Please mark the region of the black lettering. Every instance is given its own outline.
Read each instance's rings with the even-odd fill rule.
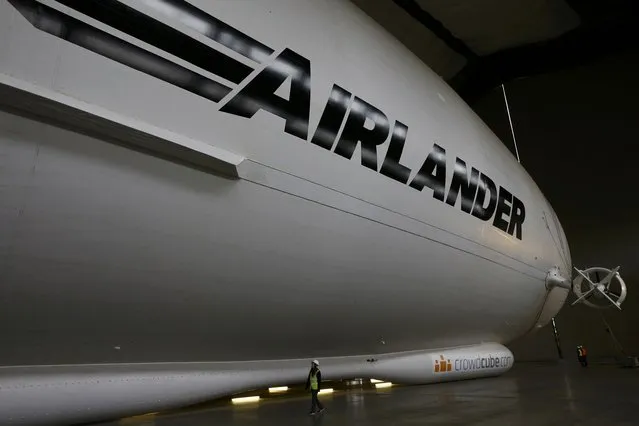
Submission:
[[[285,132],[305,140],[308,136],[308,126],[310,111],[310,61],[289,49],[285,49],[279,56],[252,80],[233,98],[227,104],[221,108],[221,111],[243,117],[250,118],[261,109],[268,111],[286,120]],[[292,79],[289,100],[285,99],[275,94],[277,90],[289,77]]]
[[[62,4],[140,40],[158,48],[234,83],[239,83],[247,77],[254,69],[216,50],[212,49],[205,44],[133,8],[115,0],[57,0]]]
[[[389,123],[387,118],[383,112],[359,98],[355,97],[343,131],[334,151],[337,154],[349,159],[351,159],[358,143],[361,143],[361,164],[366,167],[371,169],[377,171],[377,146],[384,143],[389,133]],[[373,123],[373,128],[369,129],[364,126],[368,117]]]
[[[525,206],[517,197],[513,196],[513,202],[511,219],[510,224],[508,228],[508,233],[513,236],[516,232],[516,238],[522,240],[522,226],[525,219]]]
[[[496,367],[500,367],[500,360],[501,359],[497,358],[495,360],[495,365]]]
[[[461,206],[462,211],[469,213],[471,212],[477,189],[479,177],[479,172],[476,168],[471,168],[471,173],[469,177],[468,170],[465,162],[457,157],[455,165],[454,172],[450,188],[446,199],[446,203],[454,207],[458,194],[461,188],[462,197]]]
[[[328,150],[332,148],[346,113],[352,94],[336,84],[333,87],[328,101],[320,119],[319,123],[311,142]]]
[[[273,50],[243,33],[183,0],[163,0],[161,1],[149,1],[145,2],[145,6],[152,8],[158,13],[163,15],[169,18],[178,20],[183,24],[200,33],[217,43],[219,43],[232,50],[248,58],[260,63],[270,56],[273,52]]]
[[[11,0],[11,3],[23,17],[27,19],[35,28],[129,67],[214,102],[218,102],[231,92],[231,88],[203,76],[191,70],[101,30],[73,17],[64,14],[44,4],[39,3],[33,0]],[[80,5],[84,2],[74,2]]]
[[[508,228],[508,222],[502,218],[504,214],[508,217],[511,211],[511,205],[506,203],[512,203],[513,197],[511,193],[504,188],[500,186],[498,199],[493,225],[502,231],[507,232]]]
[[[406,184],[409,178],[411,171],[409,168],[401,164],[400,161],[403,150],[408,129],[406,125],[396,120],[392,133],[390,144],[381,168],[380,173],[384,175],[392,178],[401,183]]]
[[[492,217],[497,203],[497,188],[494,182],[487,176],[482,173],[480,177],[477,194],[472,211],[472,215],[482,220],[486,221]],[[490,192],[488,206],[483,207],[486,197],[486,190]]]
[[[446,153],[444,149],[435,143],[433,149],[410,184],[411,187],[420,191],[426,186],[433,190],[433,197],[444,202],[446,171]]]

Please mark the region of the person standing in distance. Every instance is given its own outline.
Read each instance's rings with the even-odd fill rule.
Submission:
[[[582,351],[583,361],[583,365],[584,367],[588,367],[587,350],[588,349],[584,346],[581,347]]]
[[[309,414],[312,415],[323,412],[325,408],[324,408],[318,398],[318,394],[321,389],[321,372],[319,368],[319,361],[315,359],[312,363],[311,368],[309,372],[306,384],[306,389],[307,391],[310,387],[312,402],[311,410]]]

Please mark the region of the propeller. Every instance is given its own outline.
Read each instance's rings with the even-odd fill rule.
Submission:
[[[609,287],[609,291],[608,294],[611,295],[612,295],[618,298],[621,296],[621,293],[619,293],[613,292]],[[595,277],[597,281],[600,281],[599,275],[599,271],[595,271]],[[592,296],[588,296],[589,299]]]
[[[578,275],[573,281],[572,288],[577,298],[571,305],[573,306],[579,303],[595,308],[601,309],[610,307],[612,305],[621,311],[621,305],[625,299],[627,294],[626,286],[618,271],[620,268],[619,266],[611,270],[601,267],[593,267],[583,270],[575,269]],[[603,279],[599,280],[599,273],[606,274]],[[595,277],[595,282],[590,278],[592,273]]]

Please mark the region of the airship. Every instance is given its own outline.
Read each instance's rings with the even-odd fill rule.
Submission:
[[[577,290],[568,242],[555,212],[537,185],[507,148],[442,79],[354,4],[343,0],[263,0],[255,2],[187,0],[0,0],[0,331],[0,424],[70,424],[164,410],[263,387],[304,382],[311,359],[320,359],[325,379],[371,377],[399,383],[423,384],[505,374],[514,363],[507,343],[547,324],[562,307],[573,289],[579,303],[621,305],[626,291],[617,269],[601,271],[603,279],[593,279],[587,270],[577,270]]]

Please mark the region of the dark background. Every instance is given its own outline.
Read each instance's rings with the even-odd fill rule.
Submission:
[[[565,306],[556,319],[565,357],[575,357],[577,343],[586,345],[592,358],[603,358],[621,354],[606,331],[604,319],[628,354],[639,355],[639,186],[636,166],[639,155],[639,49],[607,57],[580,67],[508,82],[506,87],[521,163],[537,183],[554,208],[564,228],[570,247],[574,266],[581,268],[600,266],[610,268],[621,266],[620,272],[628,287],[628,296],[620,313],[613,308],[601,311],[583,306]],[[470,105],[514,154],[514,148],[501,88],[497,88]],[[547,327],[510,345],[518,360],[535,360],[558,359],[551,327]],[[570,295],[568,303],[576,299]]]

